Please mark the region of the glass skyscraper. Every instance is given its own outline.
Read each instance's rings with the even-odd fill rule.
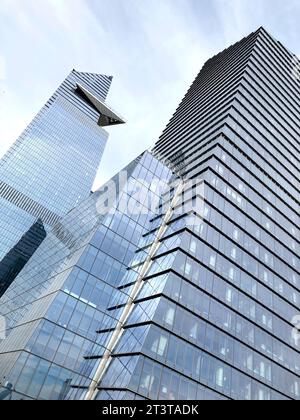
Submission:
[[[299,213],[299,168],[300,82],[294,73],[299,60],[262,28],[241,41],[214,57],[205,64],[152,151],[146,152],[126,168],[127,177],[117,176],[57,223],[0,301],[0,313],[7,321],[7,337],[0,345],[0,380],[3,386],[3,398],[63,399],[238,400],[300,400],[300,343],[293,331],[293,319],[300,314]]]
[[[10,149],[0,161],[0,210],[1,214],[0,231],[0,297],[16,274],[16,257],[19,261],[19,269],[23,266],[40,243],[40,234],[33,238],[33,232],[38,233],[34,227],[38,220],[46,231],[57,223],[61,217],[83,200],[88,197],[105,147],[108,135],[103,128],[105,124],[103,119],[109,110],[104,103],[109,90],[112,78],[107,76],[80,72],[73,70]]]

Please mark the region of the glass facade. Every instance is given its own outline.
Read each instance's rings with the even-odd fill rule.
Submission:
[[[156,400],[232,399],[237,400],[300,400],[300,346],[293,332],[293,318],[300,313],[299,240],[299,123],[300,107],[295,98],[299,95],[300,83],[294,76],[295,57],[262,28],[208,61],[196,79],[154,148],[155,155],[177,168],[183,180],[203,181],[204,212],[171,216],[163,235],[161,231],[167,212],[156,218],[139,245],[138,256],[119,287],[127,291],[142,276],[142,286],[133,301],[130,315],[125,319],[118,343],[111,348],[111,360],[106,371],[98,370],[97,387],[87,396],[99,399],[126,399],[145,398]],[[148,265],[147,258],[151,245],[158,237],[160,245]]]
[[[150,191],[152,199],[159,196],[154,178],[166,185],[171,176],[171,171],[147,152],[134,161],[123,172],[126,176],[125,180],[118,175],[100,190],[92,194],[59,222],[49,233],[32,258],[2,298],[0,308],[1,316],[5,316],[7,323],[7,337],[0,345],[0,383],[9,385],[13,391],[13,398],[17,399],[21,396],[32,399],[60,399],[69,398],[83,387],[87,387],[91,383],[98,360],[90,357],[95,352],[100,356],[105,350],[105,339],[100,340],[97,332],[101,327],[112,328],[117,324],[117,315],[107,310],[118,291],[116,287],[124,276],[133,257],[148,220],[151,203],[147,200]],[[115,198],[107,209],[106,205],[107,197],[106,192],[111,182],[117,187]],[[121,299],[126,299],[127,294],[121,293]],[[125,203],[129,211],[124,212]]]
[[[96,97],[104,101],[107,95],[111,82],[111,78],[107,76],[78,72],[74,69],[14,144],[0,161],[0,209],[1,213],[0,234],[0,283],[6,283],[6,289],[13,279],[13,275],[8,281],[6,273],[10,270],[10,266],[6,264],[9,259],[9,255],[21,240],[24,245],[23,257],[31,243],[24,244],[24,236],[39,219],[47,232],[60,218],[89,195],[106,143],[108,135],[105,130],[98,125],[100,114],[89,102],[78,93],[78,85],[83,86]],[[35,242],[39,242],[38,236]],[[28,259],[31,255],[27,253]]]
[[[296,99],[300,89],[300,82],[294,76],[295,56],[261,28],[210,60],[204,66],[152,151],[146,152],[127,167],[125,180],[119,174],[56,224],[0,302],[0,313],[7,321],[7,338],[0,343],[0,398],[64,399],[131,400],[300,400],[300,343],[295,334],[293,319],[300,314],[299,211],[299,128],[300,106]],[[107,207],[113,188],[116,184],[116,200]],[[104,216],[101,210],[104,206],[110,209]]]

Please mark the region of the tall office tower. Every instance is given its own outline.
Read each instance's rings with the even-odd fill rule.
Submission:
[[[122,324],[108,343],[106,357],[102,359],[86,398],[111,399],[130,398],[169,399],[212,399],[261,400],[300,399],[300,343],[293,331],[293,318],[300,313],[299,213],[300,187],[299,153],[300,101],[300,81],[296,76],[300,61],[262,28],[207,62],[194,82],[154,148],[155,154],[170,161],[180,173],[182,182],[174,192],[181,203],[182,190],[188,189],[184,201],[203,196],[205,205],[185,210],[179,215],[173,214],[177,205],[171,202],[163,207],[139,246],[140,250],[120,286],[122,291],[139,284],[119,314]],[[191,180],[196,184],[191,190],[188,185]],[[153,250],[153,241],[158,244]]]
[[[11,266],[12,261],[10,257],[12,250],[16,255],[16,249],[21,253],[24,262],[30,258],[31,252],[27,253],[28,247],[32,249],[32,228],[38,220],[43,224],[46,232],[65,214],[89,195],[106,143],[108,135],[103,126],[120,121],[104,103],[111,83],[111,77],[101,75],[77,72],[74,69],[14,144],[0,161],[0,279],[2,293],[14,279],[13,273],[17,274],[16,266]],[[30,236],[30,244],[25,242]],[[25,233],[31,230],[31,236]],[[36,237],[37,245],[40,238]],[[8,278],[7,272],[12,273]]]
[[[299,144],[300,106],[298,99],[300,86],[295,70],[299,63],[293,55],[262,28],[206,63],[151,153],[146,153],[128,168],[129,182],[117,189],[118,204],[110,207],[116,211],[104,217],[98,215],[106,200],[107,185],[97,196],[92,196],[54,228],[0,302],[0,312],[7,320],[9,337],[0,344],[0,382],[6,385],[1,395],[22,398],[195,400],[199,399],[284,400],[300,399],[300,344],[294,331],[293,319],[300,311],[299,242]],[[159,201],[146,199],[148,191],[153,191],[156,178],[164,178],[163,192],[154,189]],[[136,217],[128,217],[127,202],[142,202]],[[138,185],[144,189],[145,199],[137,201],[135,191]],[[98,302],[97,288],[106,299]],[[126,226],[135,232],[131,241]]]

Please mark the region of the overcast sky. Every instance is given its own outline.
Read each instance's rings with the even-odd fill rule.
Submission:
[[[95,185],[98,186],[140,153],[154,144],[203,64],[208,58],[259,27],[263,26],[295,53],[300,53],[300,0],[70,0],[0,0],[0,157],[4,153],[70,71],[74,68],[80,71],[95,72],[115,76],[107,102],[128,120],[126,125],[110,128],[110,138]]]

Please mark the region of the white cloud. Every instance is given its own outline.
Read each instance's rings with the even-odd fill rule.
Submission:
[[[299,1],[290,0],[287,5],[276,0],[98,0],[0,0],[0,38],[5,40],[0,53],[6,57],[6,70],[5,93],[0,98],[0,133],[2,150],[13,141],[22,121],[29,121],[71,69],[111,74],[114,78],[108,100],[128,121],[126,125],[109,129],[111,134],[96,185],[124,166],[139,153],[154,143],[206,59],[261,25],[266,25],[269,29],[281,27],[289,39],[298,41],[300,31],[295,23],[299,14]],[[277,25],[283,14],[288,23]]]
[[[0,81],[3,80],[5,80],[6,76],[6,60],[4,56],[0,55]]]

